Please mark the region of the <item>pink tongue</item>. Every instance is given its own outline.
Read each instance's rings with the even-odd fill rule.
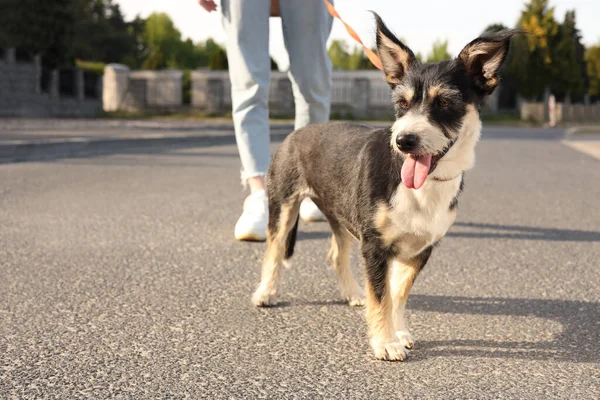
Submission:
[[[418,189],[422,187],[427,177],[431,164],[432,155],[425,155],[414,158],[416,156],[409,155],[405,160],[402,166],[401,173],[402,181],[407,188],[412,189]]]

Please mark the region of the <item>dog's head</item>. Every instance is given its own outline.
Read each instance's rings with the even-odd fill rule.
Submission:
[[[493,92],[499,81],[497,74],[508,53],[511,37],[519,32],[511,30],[494,33],[487,33],[467,44],[456,59],[430,64],[423,64],[418,61],[412,51],[390,32],[380,17],[375,13],[377,25],[377,46],[387,81],[392,88],[396,117],[392,130],[391,146],[406,156],[402,172],[403,181],[407,187],[417,189],[422,186],[428,174],[432,173],[440,159],[445,156],[454,145],[466,140],[460,136],[478,133],[480,123],[478,110],[485,96]]]

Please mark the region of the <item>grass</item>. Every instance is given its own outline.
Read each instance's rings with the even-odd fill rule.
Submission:
[[[98,76],[102,76],[104,72],[105,64],[106,63],[98,62],[94,62],[81,60],[77,59],[79,60],[76,60],[76,67],[83,70],[92,72]]]
[[[138,119],[149,120],[153,119],[158,120],[194,120],[227,119],[231,120],[231,113],[223,114],[214,114],[197,111],[184,112],[186,111],[168,112],[137,112],[117,111],[115,112],[103,112],[101,117],[109,119]]]

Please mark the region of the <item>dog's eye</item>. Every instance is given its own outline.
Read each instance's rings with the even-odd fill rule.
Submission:
[[[441,108],[445,108],[449,107],[449,105],[448,101],[441,99],[438,100],[438,104]]]
[[[399,103],[400,107],[404,109],[408,108],[409,104],[407,100],[402,99]]]

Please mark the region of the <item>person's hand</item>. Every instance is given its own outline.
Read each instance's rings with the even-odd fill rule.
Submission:
[[[217,7],[217,6],[214,1],[215,0],[198,0],[200,6],[204,8],[205,10],[209,12],[216,11]]]

